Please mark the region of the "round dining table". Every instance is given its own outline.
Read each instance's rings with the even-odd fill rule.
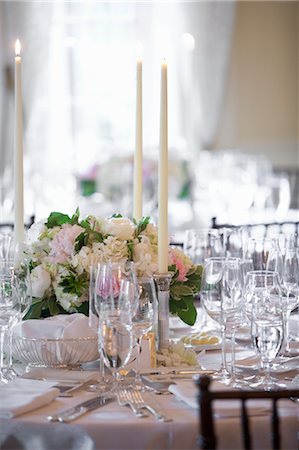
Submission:
[[[199,418],[198,409],[173,393],[157,393],[150,391],[143,394],[145,399],[167,417],[170,421],[160,421],[150,414],[146,417],[136,417],[128,406],[120,406],[115,399],[69,423],[50,422],[48,417],[96,395],[86,390],[77,391],[71,398],[59,397],[45,406],[11,419],[0,419],[0,448],[4,450],[8,449],[45,450],[97,450],[164,450],[169,449],[178,450],[199,449],[198,439],[199,431]],[[219,449],[242,449],[242,443],[239,407],[219,408],[216,403],[215,411],[216,429]],[[298,423],[299,403],[288,399],[279,401],[281,440],[281,449],[286,450],[298,450]],[[271,448],[270,429],[270,408],[265,407],[262,409],[252,408],[252,413],[249,412],[254,448],[262,450]],[[219,368],[221,360],[221,353],[218,349],[202,351],[197,358],[200,366],[211,370]],[[243,361],[248,364],[248,373],[252,373],[250,358],[254,356],[253,350],[238,346],[236,353],[237,362]],[[172,382],[179,387],[186,383],[196,403],[197,388],[191,376],[187,381],[174,376]],[[291,381],[298,372],[296,365],[276,375],[291,386]],[[219,383],[219,387],[228,388]]]

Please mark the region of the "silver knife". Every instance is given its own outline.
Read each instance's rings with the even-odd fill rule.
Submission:
[[[56,415],[48,416],[48,421],[68,422],[72,421],[80,417],[86,413],[93,410],[98,408],[112,401],[114,399],[111,397],[106,397],[100,396],[88,400],[79,404],[74,407],[68,409],[61,412]]]

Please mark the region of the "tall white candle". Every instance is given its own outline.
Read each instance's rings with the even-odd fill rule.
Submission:
[[[17,39],[15,46],[15,111],[14,134],[14,243],[16,250],[24,241],[24,211],[23,188],[23,132],[22,109],[22,93],[21,72],[20,41]]]
[[[136,120],[135,143],[134,168],[134,193],[133,212],[133,216],[138,222],[142,217],[142,170],[143,142],[142,135],[143,131],[142,128],[142,62],[139,58],[137,61],[137,76],[136,99]]]
[[[168,121],[167,88],[167,66],[164,60],[161,69],[161,89],[160,112],[160,141],[159,164],[158,196],[158,270],[160,274],[168,272]]]

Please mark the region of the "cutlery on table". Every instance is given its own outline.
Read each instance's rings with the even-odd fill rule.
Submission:
[[[99,396],[88,400],[77,405],[73,407],[63,411],[55,415],[48,416],[48,421],[55,421],[62,422],[66,423],[74,420],[80,417],[88,412],[96,409],[114,400],[112,399],[114,398],[108,397]]]
[[[140,411],[144,409],[148,410],[157,420],[165,422],[169,422],[173,420],[172,419],[164,415],[151,405],[146,402],[139,391],[135,389],[132,389],[128,390],[128,397],[130,401],[131,404],[135,406],[136,409]]]
[[[59,397],[72,397],[74,393],[83,389],[84,389],[97,382],[96,380],[88,380],[82,383],[78,383],[74,385],[70,385],[58,384],[53,387],[59,388],[60,392]]]
[[[121,389],[117,391],[117,400],[119,405],[122,406],[129,406],[136,417],[141,418],[148,417],[148,415],[136,407],[134,403],[131,400],[130,394],[128,389]]]

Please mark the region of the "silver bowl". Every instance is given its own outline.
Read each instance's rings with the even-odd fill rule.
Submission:
[[[87,337],[67,339],[32,338],[13,336],[12,353],[15,359],[27,364],[31,367],[42,367],[59,368],[76,367],[83,363],[94,361],[99,357],[98,350],[98,341],[96,336],[92,337]]]

